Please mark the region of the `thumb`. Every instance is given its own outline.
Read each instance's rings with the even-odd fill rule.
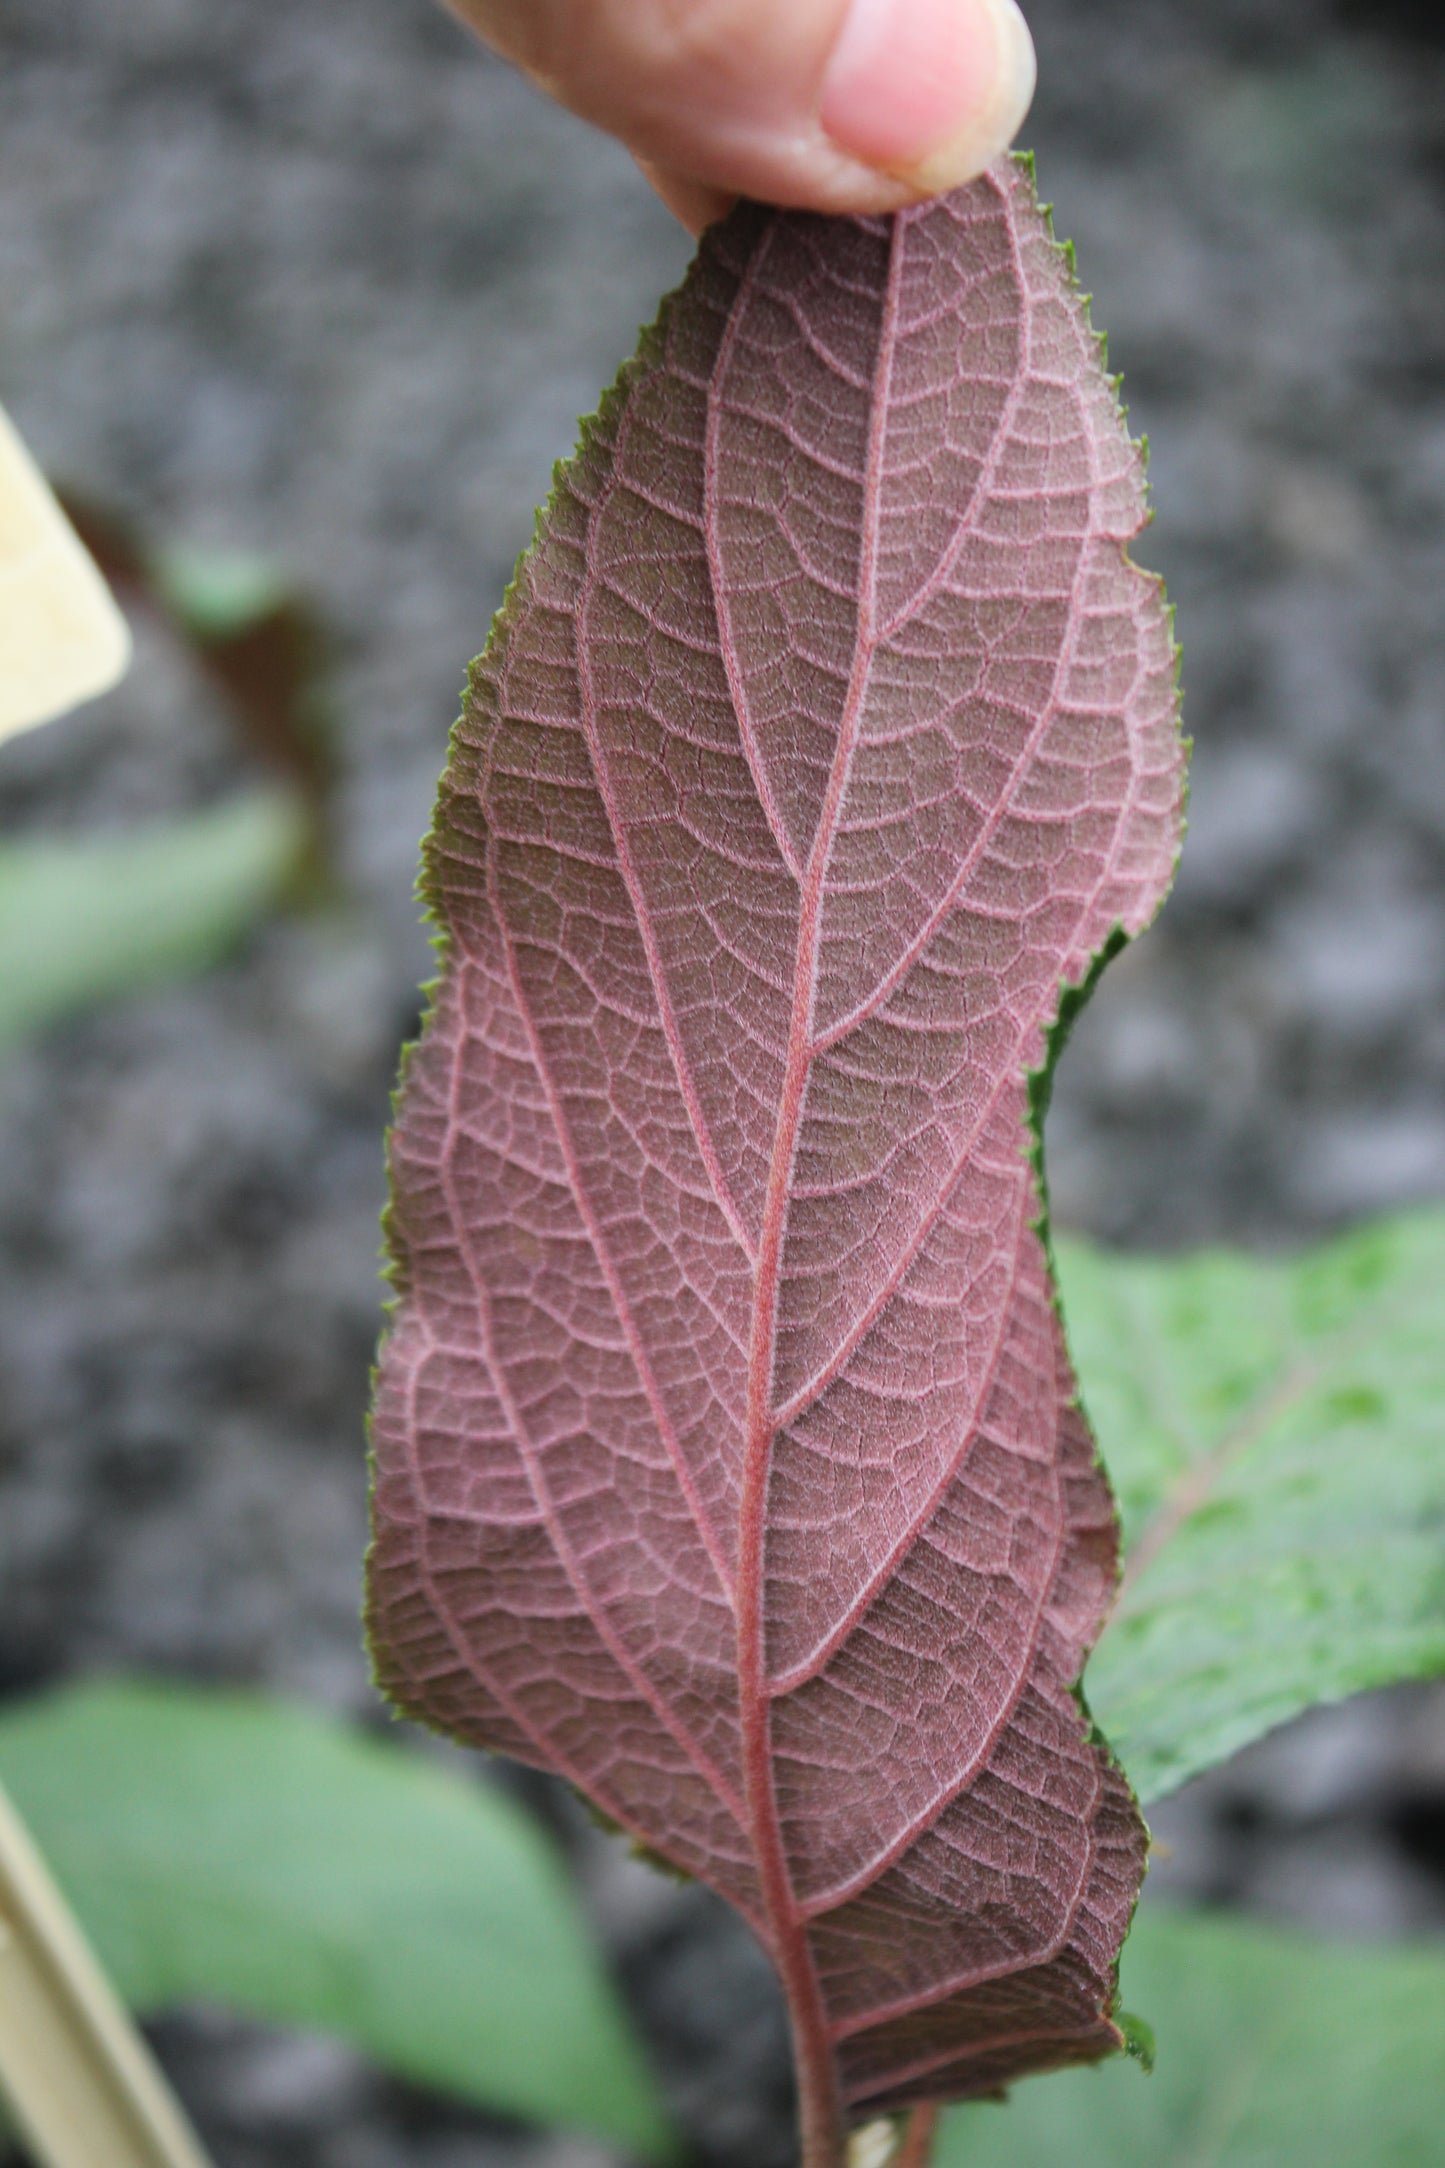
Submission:
[[[961,184],[1007,147],[1028,109],[1034,86],[1033,44],[1015,0],[450,0],[460,14],[563,104],[622,139],[685,222],[698,227],[737,194],[826,211],[879,212]]]

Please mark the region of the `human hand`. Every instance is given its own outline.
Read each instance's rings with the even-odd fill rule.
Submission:
[[[456,12],[561,103],[623,140],[670,208],[696,233],[739,195],[830,212],[880,212],[941,192],[971,178],[1008,146],[1029,108],[1035,77],[1033,45],[1015,0],[449,0]]]

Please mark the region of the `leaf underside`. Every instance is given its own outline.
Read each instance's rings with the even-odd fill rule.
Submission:
[[[732,1900],[776,1958],[802,2066],[830,2063],[850,2111],[973,2092],[1112,2048],[1112,1973],[1144,1864],[1138,1812],[1071,1691],[1115,1582],[1115,1514],[1080,1413],[1052,1299],[1028,1112],[1064,987],[1158,908],[1178,849],[1182,788],[1172,644],[1160,589],[1125,554],[1144,517],[1142,466],[1025,167],[1007,161],[962,192],[896,217],[849,222],[743,206],[716,231],[564,471],[471,683],[427,848],[425,890],[446,944],[434,1008],[408,1066],[392,1148],[395,1312],[377,1387],[370,1619],[379,1678],[404,1709],[454,1734],[561,1772],[646,1845]]]

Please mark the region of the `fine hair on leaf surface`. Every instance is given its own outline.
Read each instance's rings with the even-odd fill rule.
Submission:
[[[454,1734],[562,1773],[643,1846],[720,1890],[754,1926],[778,1965],[793,2023],[806,2168],[836,2168],[848,2122],[916,2101],[991,2093],[1016,2077],[1115,2049],[1114,1966],[1143,1872],[1144,1829],[1075,1692],[1116,1580],[1116,1517],[1078,1402],[1053,1298],[1030,1112],[1059,1011],[1101,953],[1154,916],[1177,857],[1184,789],[1172,639],[1160,588],[1126,554],[1145,517],[1142,466],[1025,163],[1006,161],[956,195],[885,219],[832,220],[744,205],[713,232],[559,479],[470,685],[427,848],[425,891],[443,937],[443,972],[399,1101],[389,1228],[397,1302],[378,1377],[369,1614],[379,1679],[403,1709]]]

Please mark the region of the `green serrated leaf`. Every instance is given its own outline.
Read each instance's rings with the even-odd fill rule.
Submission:
[[[416,1754],[288,1705],[240,1693],[197,1691],[129,1682],[64,1691],[0,1714],[0,1772],[123,1996],[143,2013],[201,1997],[270,2020],[340,2033],[393,2070],[503,2112],[586,2129],[654,2159],[668,2154],[668,2130],[629,2027],[588,1943],[564,1867],[532,1820],[498,1792],[464,1782]]]
[[[1123,1514],[1127,1566],[1118,1604],[1086,1670],[1087,1700],[1144,1802],[1162,1795],[1310,1705],[1390,1682],[1445,1673],[1445,1213],[1433,1211],[1373,1224],[1294,1260],[1263,1260],[1213,1250],[1171,1261],[1108,1255],[1072,1240],[1056,1244],[1065,1315],[1084,1396]]]
[[[122,836],[0,844],[0,1049],[82,1008],[212,965],[274,904],[299,865],[308,834],[305,814],[292,794],[254,790],[205,812]]]
[[[1150,2012],[1158,2035],[1157,2067],[1149,2077],[1125,2060],[1030,2081],[1001,2108],[988,2104],[952,2110],[943,2119],[934,2168],[1293,2168],[1441,2168],[1445,2161],[1445,1955],[1438,1951],[1348,1949],[1221,1919],[1152,1909],[1144,1905],[1121,1964],[1125,1994]]]

